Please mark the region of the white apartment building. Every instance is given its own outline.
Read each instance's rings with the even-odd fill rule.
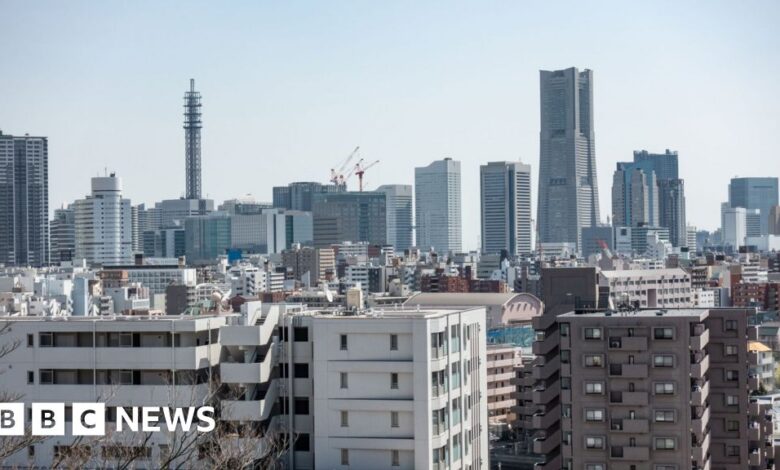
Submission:
[[[124,266],[109,266],[106,270],[122,270],[127,272],[127,279],[131,282],[140,283],[149,290],[150,295],[160,294],[164,294],[167,287],[172,284],[191,286],[195,286],[197,282],[197,270],[194,268],[188,268],[177,265],[126,265]]]
[[[670,268],[666,269],[599,271],[599,287],[609,287],[610,299],[615,306],[627,304],[636,305],[641,308],[686,308],[694,306],[694,296],[692,291],[690,275],[680,268]]]
[[[91,195],[74,202],[75,232],[75,252],[74,259],[79,260],[83,259],[92,264],[127,264],[131,262],[133,257],[132,244],[132,217],[130,200],[122,197],[122,180],[113,174],[109,176],[91,178]]]

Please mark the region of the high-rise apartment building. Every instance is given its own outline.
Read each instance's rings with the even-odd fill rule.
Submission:
[[[729,206],[733,208],[740,207],[747,209],[759,209],[760,231],[760,235],[765,235],[769,233],[769,215],[772,207],[778,205],[778,177],[742,177],[740,178],[732,178],[729,185]]]
[[[71,204],[70,206],[55,209],[53,217],[50,223],[50,262],[54,265],[64,262],[72,261],[75,254],[75,213]]]
[[[538,335],[532,351],[538,356],[531,366],[533,385],[521,383],[523,404],[517,410],[531,409],[536,411],[524,422],[533,437],[533,452],[539,455],[538,470],[566,468],[595,470],[618,469],[755,469],[773,468],[774,447],[766,444],[773,430],[767,412],[772,405],[761,405],[750,397],[760,389],[760,379],[749,375],[748,335],[748,309],[661,309],[619,313],[607,311],[569,313],[558,316],[544,315],[533,320]]]
[[[433,162],[428,166],[415,168],[415,213],[417,246],[424,250],[428,250],[432,248],[437,252],[443,254],[460,251],[462,246],[461,201],[461,181],[460,162],[446,158]]]
[[[7,135],[0,132],[0,264],[24,266],[44,266],[49,263],[48,152],[48,142],[46,137],[17,136]]]
[[[580,229],[599,224],[599,206],[593,120],[593,74],[591,70],[578,71],[575,67],[563,70],[540,71],[541,130],[540,136],[539,196],[537,221],[540,243],[576,243],[579,249]]]
[[[313,229],[314,247],[326,247],[346,241],[357,242],[367,242],[373,245],[385,245],[387,238],[386,194],[379,192],[363,192],[318,193],[313,197]]]
[[[122,197],[122,180],[113,173],[109,176],[91,178],[91,195],[74,202],[75,234],[75,260],[83,259],[92,264],[127,264],[133,261],[132,238],[132,213],[130,200]]]
[[[414,246],[413,227],[413,191],[411,185],[382,185],[377,188],[376,192],[380,192],[386,194],[387,212],[387,243],[394,246],[395,250],[400,253]]]
[[[531,166],[518,162],[490,162],[480,167],[481,229],[482,253],[500,253],[505,250],[509,257],[532,253],[531,186]]]

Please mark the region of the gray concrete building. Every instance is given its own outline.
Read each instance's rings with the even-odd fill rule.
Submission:
[[[314,247],[326,247],[346,241],[357,242],[368,242],[369,244],[384,245],[387,241],[386,194],[378,192],[340,192],[336,193],[319,193],[314,195],[312,211],[313,215],[313,229]]]
[[[18,136],[6,135],[0,132],[0,264],[24,266],[46,266],[49,262],[49,244],[48,141],[46,137]]]
[[[593,73],[589,70],[579,71],[575,67],[563,70],[540,71],[541,122],[540,141],[539,196],[537,221],[540,243],[576,243],[579,248],[581,228],[597,225],[599,221],[599,206],[593,120]]]
[[[505,250],[511,257],[532,253],[531,186],[531,166],[518,162],[490,162],[480,167],[481,236],[483,253],[500,253]]]

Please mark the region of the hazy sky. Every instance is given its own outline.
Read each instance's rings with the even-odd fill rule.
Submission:
[[[726,199],[729,177],[780,174],[780,1],[687,2],[579,2],[323,1],[317,2],[67,1],[0,0],[0,127],[5,133],[49,136],[51,206],[55,207],[89,193],[89,179],[107,167],[122,176],[126,195],[136,203],[179,197],[184,191],[184,139],[182,127],[182,97],[192,76],[203,96],[203,192],[217,201],[250,193],[262,200],[271,200],[271,186],[299,180],[326,181],[330,169],[359,144],[366,159],[382,161],[365,175],[370,189],[381,184],[413,183],[414,168],[446,156],[462,161],[464,249],[479,246],[479,165],[488,161],[520,159],[533,165],[534,207],[538,169],[539,95],[538,70],[574,67],[594,69],[596,149],[602,220],[610,213],[612,174],[617,161],[631,160],[633,149],[679,150],[681,175],[685,180],[689,223],[713,230],[719,223],[719,204]]]

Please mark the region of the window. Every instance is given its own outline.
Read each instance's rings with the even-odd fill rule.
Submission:
[[[584,332],[585,334],[585,339],[592,340],[598,340],[602,339],[602,329],[598,327],[595,327],[591,328],[585,328]]]
[[[310,451],[310,435],[306,433],[302,433],[297,435],[293,447],[293,451],[301,451],[306,452]]]
[[[654,339],[659,340],[669,340],[673,339],[673,328],[669,328],[663,327],[665,328],[654,328]]]
[[[588,394],[603,394],[603,383],[601,382],[586,382],[585,387],[585,393]]]
[[[348,344],[347,335],[345,334],[341,334],[340,337],[340,349],[343,350],[347,350],[348,348]]]
[[[398,349],[398,335],[396,334],[391,334],[390,337],[390,350],[393,351],[397,351]]]
[[[120,386],[121,385],[132,385],[133,383],[133,371],[129,370],[120,370],[119,379]]]
[[[308,327],[293,327],[293,342],[308,342]]]
[[[726,381],[738,381],[739,379],[739,375],[737,370],[727,370],[725,374],[725,377]]]
[[[591,449],[604,449],[604,437],[585,437],[585,444],[586,448]]]
[[[604,421],[604,409],[590,409],[585,412],[586,421],[599,422]]]
[[[391,373],[391,377],[390,386],[391,389],[398,389],[399,387],[399,378],[398,373]]]
[[[559,328],[561,337],[568,337],[569,333],[570,327],[568,323],[561,323]]]
[[[736,345],[726,345],[725,348],[725,355],[728,356],[734,356],[738,354],[738,350]]]
[[[585,466],[585,470],[605,470],[605,468],[604,464],[586,464]]]
[[[294,378],[309,378],[309,368],[307,363],[294,363]]]
[[[569,364],[570,362],[570,351],[568,350],[561,350],[560,353],[560,362],[563,364]]]
[[[726,446],[726,455],[730,457],[737,457],[740,455],[740,451],[739,446]]]
[[[348,374],[345,372],[341,372],[340,375],[340,388],[343,389],[347,389],[348,387]]]
[[[670,355],[656,355],[653,357],[654,367],[674,367],[674,356]]]
[[[54,344],[53,339],[53,333],[49,332],[43,332],[39,334],[39,346],[42,347],[53,347]]]
[[[341,410],[340,415],[340,426],[343,427],[348,427],[349,423],[348,415],[348,411]]]
[[[571,378],[569,377],[561,377],[560,380],[560,386],[562,390],[570,390],[571,388]]]
[[[305,397],[301,398],[296,397],[294,400],[294,415],[309,415],[309,399]]]
[[[738,431],[739,429],[739,422],[735,420],[728,420],[726,423],[726,430],[729,431]]]
[[[396,467],[400,466],[400,454],[399,450],[391,450],[391,466]]]
[[[391,427],[394,428],[398,428],[399,426],[399,413],[396,411],[391,411]]]
[[[729,406],[738,406],[739,402],[738,396],[734,395],[726,395],[726,405]]]
[[[675,393],[675,384],[671,382],[659,382],[654,384],[655,390],[655,395],[669,395]]]
[[[675,420],[675,412],[672,410],[656,410],[654,414],[655,418],[655,422],[668,422],[673,423]]]
[[[133,341],[132,333],[119,333],[119,347],[132,347]]]
[[[349,465],[349,453],[348,449],[341,449],[341,465],[345,465],[343,466]]]
[[[34,335],[32,334],[27,334],[27,347],[34,347]]]
[[[737,329],[737,320],[726,320],[724,324],[724,330],[727,331],[736,331]]]
[[[54,375],[53,370],[48,369],[44,369],[39,371],[39,384],[53,384],[53,377]]]
[[[27,383],[30,384],[34,384],[34,371],[28,371],[27,374]]]
[[[29,447],[28,445],[28,457],[34,457],[35,455],[35,447],[34,445],[30,445]]]
[[[674,438],[660,438],[656,437],[654,441],[654,448],[657,450],[671,450],[675,449],[675,442]]]
[[[677,470],[677,466],[676,465],[662,464],[660,465],[656,465],[654,466],[654,470]]]
[[[588,367],[602,367],[603,365],[602,356],[600,355],[585,355],[585,366]]]

